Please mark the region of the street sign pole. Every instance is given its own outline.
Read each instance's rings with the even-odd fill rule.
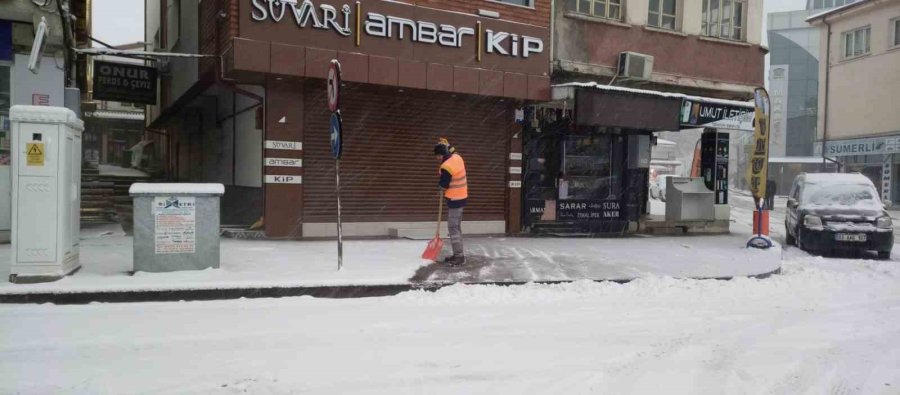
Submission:
[[[337,229],[338,251],[338,270],[342,270],[342,251],[343,253],[342,244],[342,231],[341,208],[341,200],[340,177],[340,159],[335,160],[336,191],[337,203]]]
[[[342,153],[342,124],[339,106],[339,101],[341,81],[340,64],[336,59],[331,61],[328,74],[327,81],[328,106],[332,113],[330,121],[330,132],[331,148],[332,154],[335,160],[335,174],[337,229],[338,257],[338,271],[342,269],[343,248],[342,237],[341,203],[340,174],[340,161]]]

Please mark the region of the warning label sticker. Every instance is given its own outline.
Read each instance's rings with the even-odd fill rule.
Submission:
[[[26,143],[26,166],[44,166],[45,151],[44,147],[44,143],[36,142],[32,143]]]
[[[154,197],[153,212],[155,219],[155,254],[195,253],[196,210],[194,197]]]

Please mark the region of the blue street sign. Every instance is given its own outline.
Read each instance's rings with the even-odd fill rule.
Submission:
[[[335,159],[340,159],[342,154],[342,122],[339,110],[332,114],[330,122],[331,144],[331,150],[332,154]]]

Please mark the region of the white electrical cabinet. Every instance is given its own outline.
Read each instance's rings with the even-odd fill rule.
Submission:
[[[11,128],[12,227],[12,261],[9,282],[55,281],[79,268],[81,144],[83,123],[70,109],[58,107],[34,106],[13,106],[10,111]]]

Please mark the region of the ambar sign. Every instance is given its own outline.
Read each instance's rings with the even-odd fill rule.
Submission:
[[[157,82],[158,74],[155,68],[138,65],[100,61],[94,61],[94,86],[93,97],[98,100],[115,101],[153,105],[157,104]]]

